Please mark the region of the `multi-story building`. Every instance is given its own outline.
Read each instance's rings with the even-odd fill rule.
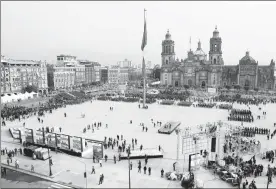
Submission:
[[[125,67],[120,67],[117,65],[115,66],[111,66],[108,70],[108,81],[110,84],[114,84],[123,85],[127,84],[129,80],[129,75],[128,77],[129,71],[129,69],[127,67],[123,68]]]
[[[101,79],[99,80],[103,83],[107,83],[108,81],[108,67],[101,67],[100,71],[101,73],[100,72]]]
[[[100,82],[100,78],[101,78],[100,74],[100,70],[101,66],[98,62],[94,62],[92,63],[93,67],[93,80],[92,78],[93,82]]]
[[[87,84],[91,84],[93,81],[93,73],[94,67],[91,61],[87,60],[79,60],[79,62],[80,64],[85,66],[85,83]]]
[[[57,60],[56,67],[64,67],[64,69],[65,70],[67,70],[65,67],[69,67],[74,70],[75,74],[75,77],[74,82],[75,80],[74,86],[80,86],[86,82],[85,80],[85,76],[86,72],[85,69],[85,65],[81,65],[77,59],[77,57],[76,56],[66,55],[62,55],[64,54],[57,56]]]
[[[75,68],[74,67],[54,66],[53,69],[54,70],[53,73],[54,89],[57,90],[64,89],[68,90],[73,88],[74,87],[76,82],[75,81],[76,76],[75,72]]]
[[[29,86],[33,86],[37,88],[38,92],[41,94],[46,94],[48,91],[48,86],[47,75],[46,62],[29,60],[15,60],[6,58],[3,56],[1,56],[1,90],[3,93],[14,92],[21,92],[23,88],[29,85]]]
[[[128,74],[129,72],[129,68],[127,67],[122,67],[124,68],[119,68],[119,84],[122,85],[127,84],[129,80]]]
[[[120,70],[119,68],[121,67],[117,66],[111,66],[110,68],[109,66],[108,73],[108,83],[111,84],[118,84],[119,82],[119,76]]]
[[[272,59],[270,65],[264,66],[260,66],[246,51],[246,54],[240,61],[238,65],[224,65],[224,61],[222,57],[222,40],[219,34],[219,32],[216,27],[210,40],[209,60],[201,47],[201,43],[199,40],[197,50],[194,52],[190,49],[187,54],[187,58],[184,60],[175,59],[174,42],[171,37],[171,35],[168,31],[162,43],[162,50],[161,57],[162,55],[161,82],[162,85],[178,87],[186,85],[204,88],[209,87],[216,87],[228,85],[239,85],[242,87],[246,86],[251,89],[256,88],[260,88],[273,89],[275,80],[273,74],[275,67],[275,63]]]
[[[132,67],[132,62],[126,59],[122,61],[120,61],[116,64],[120,67],[128,67],[128,68]]]
[[[75,56],[60,54],[62,55],[58,55],[57,57],[57,60],[56,65],[62,67],[62,66],[66,66],[68,64],[73,65],[71,64],[76,64],[77,62],[77,57]]]

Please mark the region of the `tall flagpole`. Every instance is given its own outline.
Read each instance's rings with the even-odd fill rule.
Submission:
[[[144,52],[144,48],[143,50],[143,60],[142,64],[143,74],[143,108],[146,108],[146,74],[145,61],[144,57],[145,53]],[[146,9],[144,9],[144,23],[146,22],[145,13],[146,13]],[[147,35],[145,32],[144,30],[144,35]]]

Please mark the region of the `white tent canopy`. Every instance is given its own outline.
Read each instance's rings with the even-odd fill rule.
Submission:
[[[159,85],[160,83],[160,81],[156,81],[156,82],[151,83],[151,85]]]
[[[12,101],[12,97],[10,95],[6,94],[3,96],[1,96],[1,102],[5,103],[10,102]]]

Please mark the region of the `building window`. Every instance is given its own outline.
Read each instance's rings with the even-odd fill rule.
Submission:
[[[216,58],[214,58],[214,64],[216,64]]]

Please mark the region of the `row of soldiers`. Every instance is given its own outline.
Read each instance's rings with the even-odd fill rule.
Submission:
[[[228,121],[234,121],[249,122],[254,122],[254,117],[251,115],[244,115],[230,114],[228,117]]]
[[[231,114],[246,115],[252,115],[252,112],[250,110],[242,109],[232,109],[231,112]]]
[[[195,106],[198,107],[211,108],[212,108],[217,104],[213,103],[199,103]]]
[[[270,129],[261,128],[255,127],[256,128],[252,127],[244,127],[244,131],[247,132],[253,132],[255,134],[261,134],[266,135],[270,133]]]

